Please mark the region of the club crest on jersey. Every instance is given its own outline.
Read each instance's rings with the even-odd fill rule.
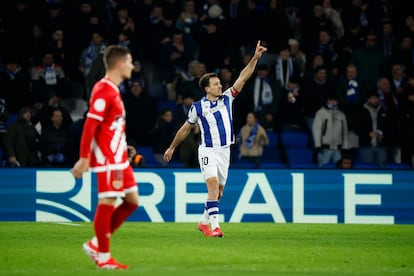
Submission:
[[[121,180],[113,180],[112,183],[113,188],[117,190],[121,189],[123,186],[123,181]]]

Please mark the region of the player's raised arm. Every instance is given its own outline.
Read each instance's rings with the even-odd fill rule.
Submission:
[[[248,63],[243,69],[240,73],[239,77],[238,77],[233,85],[233,87],[236,91],[240,92],[243,88],[248,79],[250,78],[254,71],[256,67],[258,61],[264,52],[267,51],[267,48],[261,45],[261,43],[260,39],[257,43],[254,55],[253,56]]]

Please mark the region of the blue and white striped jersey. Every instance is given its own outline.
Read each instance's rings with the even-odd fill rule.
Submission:
[[[232,104],[235,97],[232,94],[232,87],[231,87],[224,91],[222,96],[217,101],[213,102],[204,97],[200,101],[194,102],[188,113],[188,117],[187,121],[192,124],[198,123],[201,131],[201,146],[208,147],[219,148],[228,147],[235,142],[232,118]]]

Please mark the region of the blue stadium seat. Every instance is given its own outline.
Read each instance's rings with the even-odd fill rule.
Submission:
[[[262,161],[281,161],[281,156],[280,151],[278,148],[269,146],[266,146],[263,148]]]
[[[137,153],[143,155],[146,167],[161,167],[162,165],[155,159],[152,147],[148,146],[142,146],[137,148]]]
[[[287,168],[287,165],[284,163],[280,161],[262,161],[260,165],[260,168],[263,169],[283,169]]]
[[[386,164],[385,164],[384,168],[387,169],[406,170],[414,169],[413,168],[410,164],[402,163],[388,163]]]
[[[270,130],[266,131],[267,137],[268,135],[269,143],[267,146],[268,147],[276,147],[276,146],[278,142],[278,134],[276,132],[272,131],[268,131]]]
[[[257,167],[252,162],[245,160],[241,160],[235,159],[237,160],[233,160],[230,164],[230,168],[235,169],[254,169]]]
[[[285,149],[292,148],[306,148],[308,145],[309,139],[309,135],[307,132],[303,131],[282,131],[280,134],[280,140],[282,145]]]
[[[379,169],[379,166],[377,164],[373,163],[357,162],[354,163],[354,168],[357,169]]]
[[[9,117],[7,121],[5,122],[6,126],[10,126],[12,124],[17,120],[18,116],[18,114],[16,113],[9,113]]]
[[[170,160],[172,161],[168,162],[168,167],[173,168],[184,168],[184,163],[178,160]]]
[[[322,168],[327,169],[335,169],[337,167],[336,164],[337,163],[332,162],[322,165]]]
[[[287,148],[285,150],[287,162],[289,168],[317,168],[317,165],[312,161],[313,159],[313,149],[307,148]]]

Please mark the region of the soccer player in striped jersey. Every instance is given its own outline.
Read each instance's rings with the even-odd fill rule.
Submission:
[[[197,228],[206,236],[211,237],[223,237],[224,234],[220,228],[218,219],[219,215],[219,201],[223,195],[224,187],[226,183],[230,161],[230,147],[235,141],[233,126],[232,104],[234,99],[242,89],[255,70],[258,61],[267,48],[261,45],[259,40],[256,46],[254,55],[248,63],[243,69],[233,85],[223,92],[221,82],[218,76],[214,73],[206,73],[200,78],[199,85],[201,89],[205,92],[205,96],[200,101],[194,102],[189,111],[187,120],[179,129],[169,147],[164,154],[164,159],[169,162],[176,148],[188,135],[191,129],[195,124],[199,125],[201,132],[201,142],[198,149],[198,158],[201,171],[205,180],[208,192],[203,214]]]
[[[94,85],[89,103],[89,107],[81,139],[80,152],[80,158],[70,171],[77,178],[81,178],[83,173],[89,170],[97,174],[98,190],[98,203],[94,219],[95,237],[83,244],[83,249],[94,261],[99,269],[127,269],[127,265],[121,264],[111,257],[110,250],[110,237],[132,213],[138,206],[138,188],[134,177],[132,168],[128,160],[127,147],[125,131],[125,110],[118,86],[125,80],[130,78],[133,67],[131,54],[128,48],[112,45],[106,49],[103,57],[106,71],[105,76]],[[122,199],[122,203],[116,207],[115,204],[118,197]]]

